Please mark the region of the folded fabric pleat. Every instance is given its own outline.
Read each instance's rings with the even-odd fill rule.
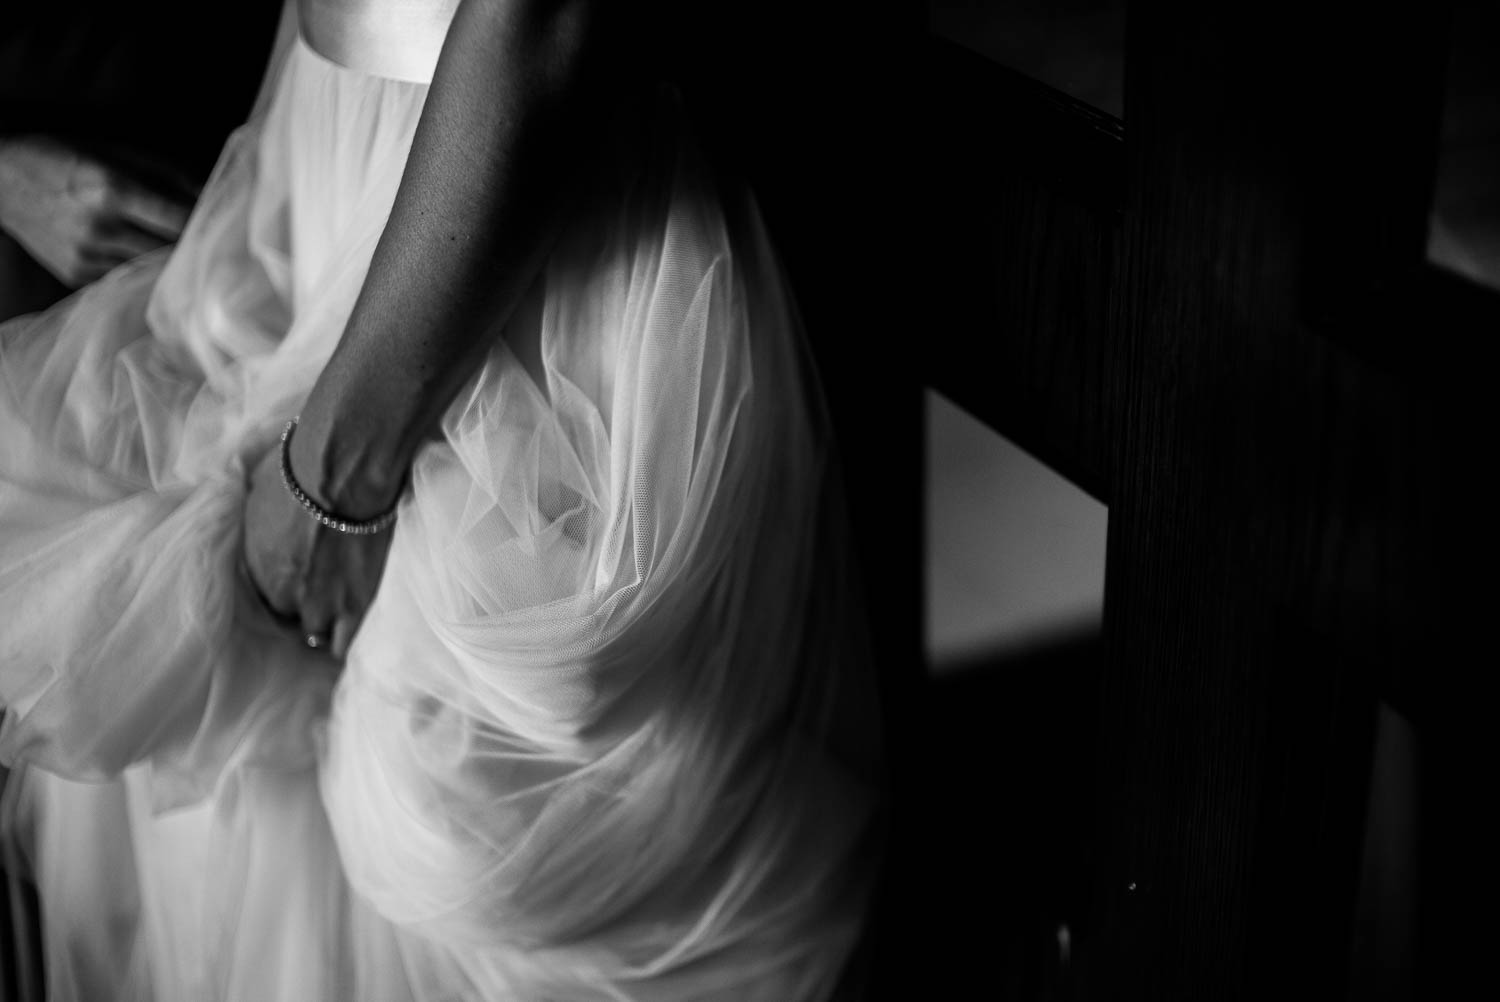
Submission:
[[[299,43],[286,60],[267,110],[232,139],[179,246],[124,267],[51,311],[0,327],[0,756],[25,770],[6,798],[13,855],[37,878],[47,912],[48,964],[60,999],[99,997],[89,985],[113,978],[121,997],[203,999],[797,1000],[826,998],[858,931],[870,874],[875,798],[867,763],[872,737],[849,724],[868,710],[868,676],[842,575],[848,571],[824,414],[783,277],[748,195],[716,188],[669,93],[658,95],[647,129],[621,150],[621,171],[565,228],[534,291],[540,309],[519,311],[414,463],[381,585],[340,673],[263,613],[238,566],[245,473],[299,406],[343,331],[395,193],[426,88],[340,68]],[[133,864],[69,870],[69,860],[113,855]]]

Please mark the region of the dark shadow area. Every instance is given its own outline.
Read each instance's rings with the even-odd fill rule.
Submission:
[[[0,322],[27,313],[43,309],[65,296],[69,290],[32,258],[22,246],[7,233],[0,231]]]
[[[930,914],[942,952],[934,958],[932,999],[995,998],[1051,1001],[1075,998],[1079,949],[1088,947],[1087,915],[1094,877],[1094,824],[1098,702],[1102,682],[1103,646],[1100,635],[1088,634],[1007,658],[975,661],[933,682],[933,769],[930,793]]]
[[[165,159],[200,180],[205,179],[229,132],[244,121],[264,71],[282,5],[275,0],[225,6],[206,19],[202,5],[188,0],[160,0],[148,5],[122,5],[93,0],[66,4],[8,4],[0,21],[0,134],[43,133],[65,137],[98,152]]]
[[[45,966],[41,946],[41,904],[26,864],[10,851],[9,841],[14,837],[9,828],[14,822],[14,792],[7,787],[20,781],[20,776],[0,764],[0,1001],[46,997],[42,982],[45,975]],[[0,707],[0,718],[6,713],[4,707]]]
[[[931,31],[1117,118],[1124,118],[1125,1],[1121,0],[932,0],[928,7]]]

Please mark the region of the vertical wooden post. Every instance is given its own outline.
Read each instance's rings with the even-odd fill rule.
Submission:
[[[1353,338],[1334,338],[1309,322],[1307,283],[1330,275],[1318,224],[1336,137],[1377,124],[1392,108],[1342,104],[1348,77],[1385,69],[1376,92],[1431,85],[1417,9],[1399,23],[1353,8],[1345,26],[1312,23],[1292,5],[1132,1],[1129,9],[1125,123],[1129,169],[1120,282],[1111,352],[1114,434],[1106,613],[1109,648],[1104,704],[1099,943],[1086,977],[1090,999],[1340,998],[1345,989],[1376,693],[1414,651],[1432,619],[1419,574],[1429,418],[1419,392]],[[1388,159],[1344,164],[1353,191],[1381,184],[1387,197],[1364,208],[1401,217],[1419,200],[1421,171],[1393,144],[1423,141],[1409,120],[1389,132]],[[1384,233],[1389,254],[1414,232],[1381,216],[1374,226],[1347,225],[1347,235],[1365,245]],[[1409,58],[1378,60],[1369,47],[1388,43]]]

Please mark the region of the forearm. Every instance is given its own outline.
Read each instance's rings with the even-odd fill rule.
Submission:
[[[448,35],[389,219],[344,335],[305,405],[291,454],[293,467],[319,500],[353,517],[366,517],[390,505],[418,448],[436,427],[451,400],[481,362],[544,261],[563,204],[578,179],[568,166],[589,161],[612,80],[610,49],[601,43],[600,14],[591,0],[462,0]]]

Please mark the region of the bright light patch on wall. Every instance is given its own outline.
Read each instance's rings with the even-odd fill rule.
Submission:
[[[996,659],[1098,630],[1102,618],[1107,507],[931,389],[926,393],[926,647],[929,667],[938,673],[980,660]]]
[[[1495,179],[1500,176],[1500,62],[1493,57],[1500,42],[1500,8],[1491,0],[1460,0],[1454,5],[1443,120],[1430,216],[1428,259],[1477,283],[1500,289],[1500,188]]]

